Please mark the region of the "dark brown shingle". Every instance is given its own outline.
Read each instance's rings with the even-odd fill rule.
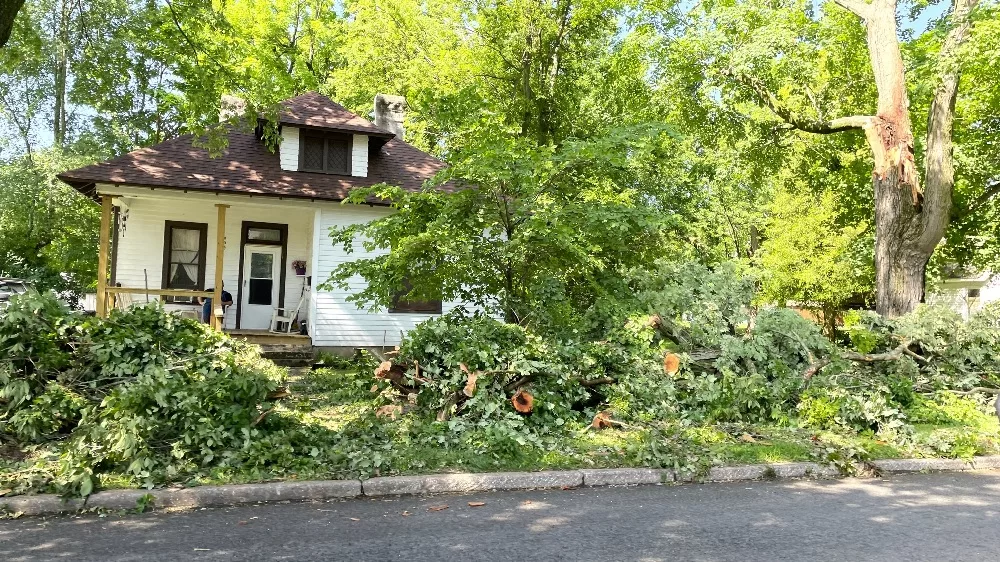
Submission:
[[[186,135],[146,148],[136,150],[118,158],[62,173],[58,177],[80,191],[90,195],[95,183],[116,184],[215,192],[342,201],[353,188],[370,186],[384,182],[411,191],[418,191],[425,182],[446,166],[443,162],[403,141],[392,138],[381,144],[369,143],[368,177],[360,177],[281,170],[278,153],[271,153],[255,135],[233,131],[229,135],[229,146],[219,157],[211,158],[207,150],[192,146],[193,136]],[[367,133],[366,127],[384,135],[392,136],[362,118],[348,112],[319,94],[305,94],[287,101],[291,110],[288,124],[304,125]],[[319,113],[306,111],[317,104],[321,106]],[[336,106],[335,111],[326,111],[331,105]]]
[[[280,103],[284,109],[279,115],[278,122],[283,124],[316,128],[321,128],[364,133],[375,137],[392,138],[394,135],[378,127],[371,122],[347,110],[342,106],[334,102],[325,96],[314,92],[309,92],[284,101]]]

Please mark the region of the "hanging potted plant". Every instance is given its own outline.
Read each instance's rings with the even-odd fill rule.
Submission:
[[[294,260],[291,265],[295,271],[296,275],[300,276],[304,276],[306,273],[306,262],[303,260]]]

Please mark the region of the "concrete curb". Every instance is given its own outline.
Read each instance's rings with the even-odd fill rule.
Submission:
[[[83,509],[99,509],[113,511],[134,509],[144,496],[152,496],[151,505],[158,508],[228,507],[248,503],[318,501],[359,497],[367,497],[559,488],[649,485],[679,482],[730,482],[806,478],[835,478],[840,476],[839,471],[829,466],[808,462],[799,462],[719,467],[713,467],[702,480],[689,474],[676,474],[673,470],[641,468],[463,474],[443,474],[420,476],[377,477],[365,480],[339,480],[208,486],[183,489],[119,490],[101,491],[83,499],[64,500],[55,495],[37,495],[0,498],[0,513],[19,513],[23,515],[43,515],[76,512]],[[947,459],[892,459],[872,461],[871,466],[883,473],[947,472],[1000,469],[1000,456],[975,457],[970,461]]]

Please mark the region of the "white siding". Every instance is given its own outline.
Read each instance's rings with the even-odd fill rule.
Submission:
[[[368,173],[368,135],[353,135],[352,164],[352,176],[361,177],[367,177]]]
[[[291,171],[297,171],[299,160],[299,129],[294,127],[286,127],[281,130],[282,139],[279,146],[280,164],[282,170]]]
[[[127,287],[143,288],[148,278],[148,288],[161,289],[165,220],[208,224],[205,288],[214,286],[217,212],[214,199],[189,194],[181,198],[176,195],[169,197],[146,196],[125,198],[128,208],[127,219],[119,233],[116,272],[116,281]],[[226,240],[223,278],[225,287],[238,303],[238,290],[241,230],[243,221],[288,224],[288,245],[286,259],[285,305],[292,308],[298,303],[305,279],[295,275],[290,263],[295,260],[307,260],[307,275],[313,274],[312,247],[314,210],[306,204],[301,207],[282,205],[269,205],[266,201],[244,205],[231,201],[226,218]],[[236,308],[231,306],[226,315],[226,328],[235,329]],[[133,302],[145,301],[144,295],[133,295]],[[170,305],[176,309],[195,309],[185,305]],[[306,317],[307,308],[300,313],[300,317]]]
[[[975,280],[949,279],[942,281],[935,291],[927,297],[927,303],[945,306],[959,313],[966,319],[983,308],[987,304],[1000,300],[1000,277],[990,279]],[[979,297],[970,297],[968,292],[972,289],[979,289]]]
[[[373,312],[358,309],[356,305],[346,300],[352,293],[364,288],[365,282],[361,277],[350,279],[349,291],[335,288],[331,291],[317,291],[315,295],[315,316],[311,333],[314,346],[378,346],[399,344],[402,332],[406,332],[421,322],[436,315],[412,313],[389,313],[383,309]],[[341,246],[332,244],[328,234],[331,227],[370,221],[386,214],[391,210],[384,208],[371,208],[351,205],[330,209],[323,208],[318,221],[319,229],[317,238],[319,243],[317,265],[315,272],[316,278],[321,281],[327,279],[332,271],[341,263],[374,255],[366,252],[359,244],[355,244],[353,254],[347,255]],[[445,312],[455,307],[455,303],[444,303],[443,308]]]
[[[295,276],[290,264],[297,259],[307,260],[307,275],[312,276],[314,285],[325,281],[337,266],[347,261],[372,256],[356,243],[354,254],[347,255],[341,246],[334,246],[329,237],[331,227],[370,221],[391,212],[389,208],[349,205],[327,202],[304,202],[231,196],[220,197],[167,190],[102,186],[100,191],[124,194],[118,200],[128,209],[124,226],[119,232],[116,280],[126,287],[144,288],[146,272],[149,289],[161,288],[165,220],[208,224],[205,288],[214,285],[216,203],[228,203],[223,277],[225,286],[238,302],[240,238],[243,221],[288,224],[288,244],[285,299],[284,305],[294,307],[303,289],[304,279]],[[355,304],[347,302],[347,297],[365,286],[363,278],[351,279],[349,290],[334,289],[328,292],[319,292],[299,314],[308,320],[314,346],[367,346],[398,345],[402,334],[433,315],[428,314],[359,310]],[[234,306],[226,314],[226,329],[234,329],[236,311]],[[169,305],[173,309],[195,309],[186,305]],[[456,304],[445,302],[444,311],[452,310]],[[144,301],[143,295],[134,295],[134,302]]]

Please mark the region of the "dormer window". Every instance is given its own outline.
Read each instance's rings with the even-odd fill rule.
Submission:
[[[352,171],[352,135],[344,134],[319,134],[303,130],[300,135],[299,166],[300,171],[334,174],[351,175]]]

